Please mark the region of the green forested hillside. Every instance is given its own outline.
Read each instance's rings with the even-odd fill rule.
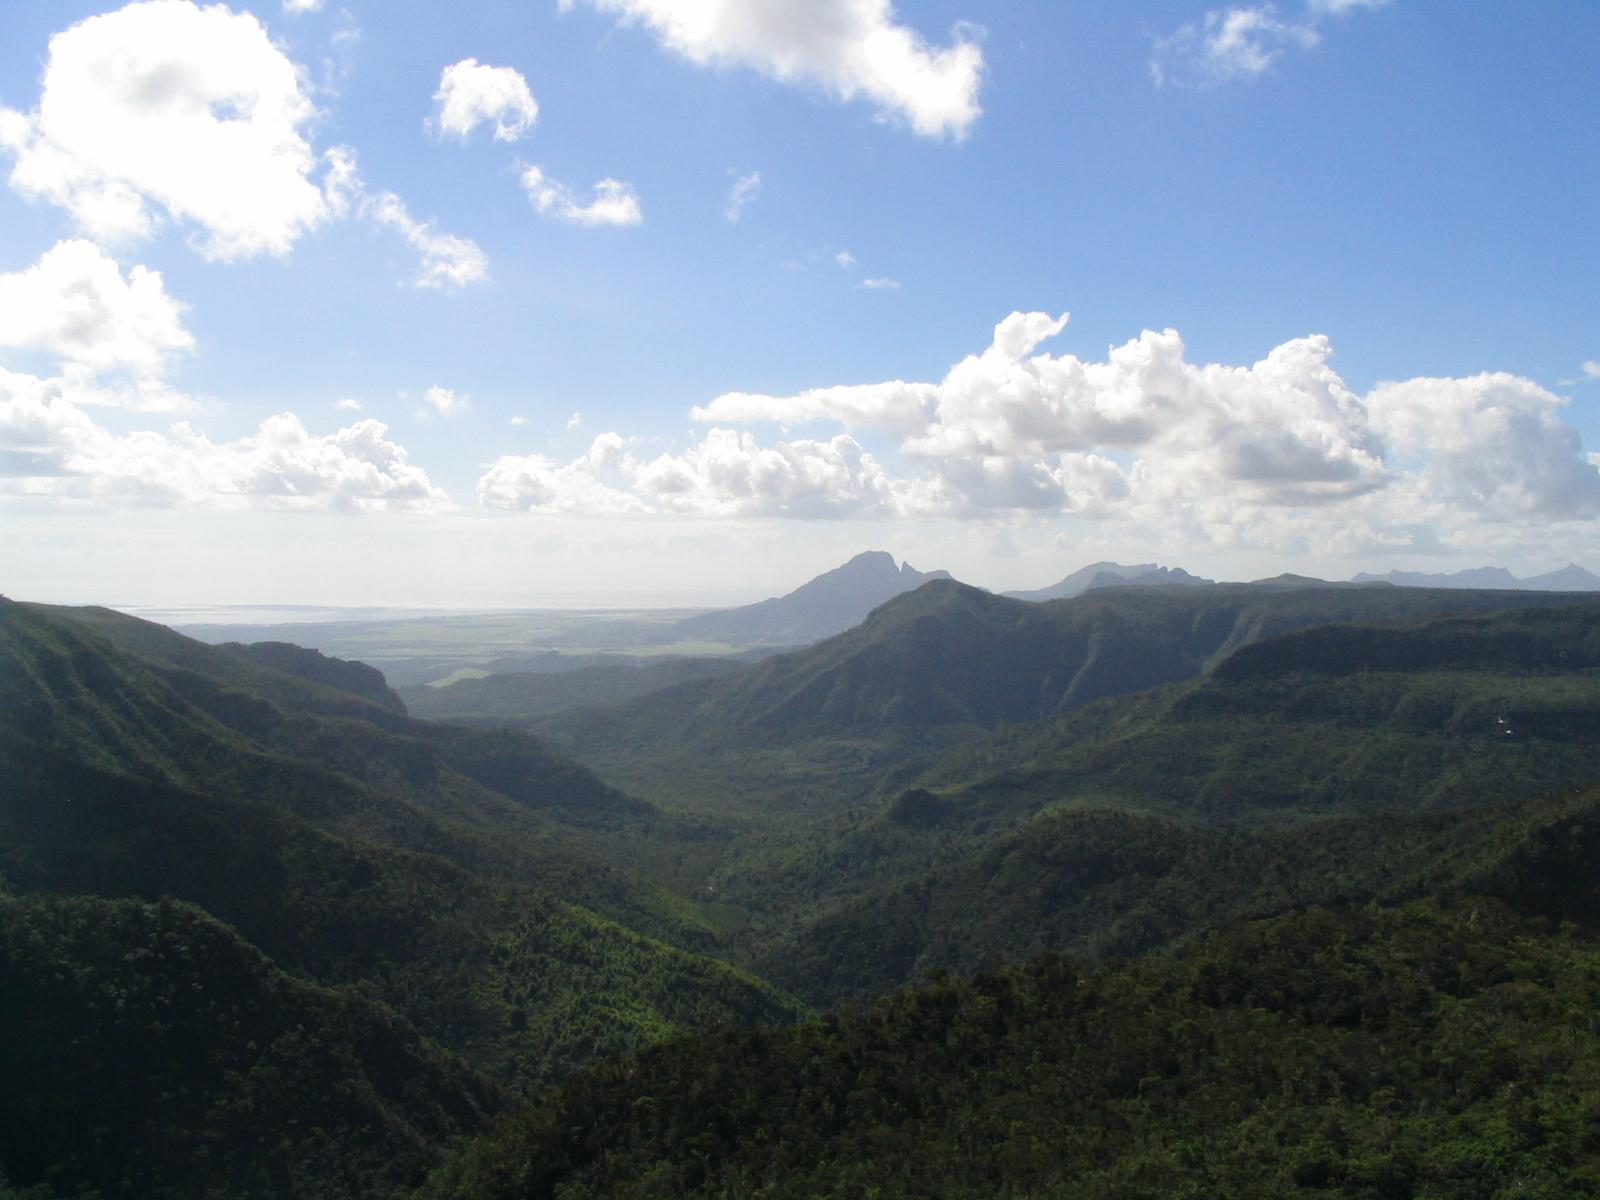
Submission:
[[[66,613],[0,603],[0,872],[21,895],[124,898],[131,904],[173,897],[228,923],[228,936],[271,966],[217,985],[230,1003],[268,1005],[258,993],[280,971],[347,996],[331,1037],[353,1073],[367,1072],[368,1016],[397,1028],[459,1076],[488,1107],[596,1059],[697,1029],[794,1019],[801,1007],[761,981],[683,947],[715,945],[718,935],[697,906],[606,855],[623,822],[636,840],[675,826],[659,811],[616,792],[523,734],[429,727],[372,701],[98,613],[81,623]],[[76,924],[44,924],[35,949],[85,979],[139,949],[116,941],[83,942]],[[149,1116],[134,1105],[97,1117],[99,1097],[84,1089],[55,1097],[61,1120],[132,1147]],[[235,1140],[219,1116],[237,1082],[229,1072],[207,1075],[198,1069],[184,1098],[196,1145]],[[267,1041],[242,1026],[196,1034],[195,1062],[261,1063]],[[328,1113],[326,1161],[361,1140],[372,1115],[348,1105]],[[131,1180],[114,1185],[88,1172],[89,1152],[60,1167],[62,1188],[99,1187],[108,1197],[153,1195]],[[53,1004],[45,974],[15,974],[6,1011],[46,1013]],[[468,1113],[453,1125],[407,1125],[411,1159],[436,1153],[444,1135],[477,1119]],[[166,1161],[171,1194],[200,1194],[206,1172]],[[17,1186],[49,1181],[11,1154],[0,1151],[0,1166]],[[302,1182],[222,1195],[321,1195]],[[152,1046],[129,1046],[136,1077]],[[81,1035],[49,1025],[43,1045]],[[93,630],[112,627],[120,647]]]
[[[1600,732],[1600,609],[1592,601],[1554,608],[1428,619],[1385,627],[1325,626],[1243,647],[1195,684],[1114,702],[1075,716],[997,731],[952,748],[920,780],[939,792],[963,787],[988,805],[1076,799],[1166,811],[1225,824],[1285,823],[1307,815],[1483,801],[1496,795],[1531,794],[1595,778],[1593,747]]]
[[[1434,595],[1378,589],[1156,589],[1027,606],[944,583],[902,598],[833,643],[616,707],[550,719],[653,799],[619,790],[523,730],[418,721],[367,673],[292,647],[207,647],[115,613],[0,603],[0,1002],[2,1074],[21,1081],[0,1120],[0,1197],[383,1196],[415,1186],[457,1138],[504,1119],[434,1175],[425,1196],[1563,1196],[1595,1193],[1599,1130],[1600,924],[1600,607],[1591,602],[1436,611]],[[837,1011],[798,1027],[807,1003]]]
[[[1052,811],[971,852],[902,882],[872,888],[828,908],[793,934],[771,941],[753,960],[754,970],[822,1007],[881,994],[942,969],[966,973],[1057,949],[1094,961],[1147,954],[1232,921],[1284,913],[1305,907],[1401,900],[1471,887],[1536,902],[1554,860],[1542,849],[1538,870],[1515,865],[1542,844],[1570,847],[1569,859],[1600,854],[1600,792],[1587,791],[1449,813],[1368,815],[1324,819],[1279,832],[1227,830],[1115,810]]]
[[[811,648],[766,660],[729,677],[685,685],[623,704],[554,714],[533,726],[607,778],[648,796],[715,811],[763,806],[771,816],[802,809],[837,808],[842,800],[867,796],[902,777],[909,761],[986,729],[1058,716],[1095,701],[1195,678],[1246,645],[1329,622],[1380,622],[1453,612],[1484,612],[1551,602],[1550,595],[1320,586],[1106,589],[1072,599],[1039,604],[997,597],[952,581],[936,581],[879,607],[861,626]]]
[[[433,1200],[613,1197],[1195,1197],[1578,1197],[1600,1195],[1600,1045],[1593,1022],[1600,995],[1600,957],[1587,937],[1479,896],[1452,903],[1310,911],[1224,928],[1175,955],[1087,970],[1056,954],[964,981],[945,980],[794,1029],[729,1033],[662,1047],[588,1072],[507,1122],[436,1176],[423,1194]]]
[[[403,696],[408,710],[418,718],[492,724],[525,723],[535,717],[582,707],[627,701],[683,684],[722,676],[743,668],[744,662],[736,658],[684,658],[655,663],[599,664],[563,671],[493,673],[481,679],[466,679],[444,687],[424,685],[405,688]]]
[[[57,1187],[61,1193],[150,1198],[367,1197],[414,1182],[446,1139],[472,1131],[505,1102],[503,1094],[459,1060],[442,1052],[391,1010],[351,990],[323,987],[288,975],[231,929],[189,904],[0,896],[0,1078],[0,1161],[15,1182]]]

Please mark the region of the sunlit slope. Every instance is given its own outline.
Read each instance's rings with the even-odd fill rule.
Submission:
[[[964,787],[978,806],[1078,800],[1160,809],[1215,823],[1283,823],[1303,815],[1433,806],[1543,791],[1600,776],[1593,750],[1600,735],[1600,603],[1587,602],[1415,620],[1382,627],[1331,626],[1306,630],[1240,648],[1205,678],[1183,687],[1119,700],[1067,718],[994,731],[947,752],[921,781],[941,794]]]
[[[757,970],[821,1003],[896,986],[932,966],[968,968],[1057,946],[1093,953],[1145,952],[1222,916],[1275,911],[1292,903],[1365,898],[1403,888],[1446,852],[1437,830],[1457,827],[1436,813],[1566,791],[1600,781],[1600,605],[1589,604],[1426,619],[1389,627],[1325,626],[1251,644],[1197,680],[977,736],[942,752],[916,783],[749,850],[719,880],[725,894],[767,917],[748,951]]]
[[[1491,611],[1550,601],[1550,595],[1316,586],[1107,589],[1069,600],[1035,604],[999,597],[950,581],[936,581],[880,607],[861,626],[811,648],[763,661],[736,675],[685,685],[623,704],[557,714],[534,724],[581,760],[646,795],[669,795],[677,803],[800,808],[872,793],[913,757],[987,729],[1059,715],[1105,698],[1135,693],[1200,676],[1238,648],[1274,636],[1332,622],[1385,622],[1438,613]]]

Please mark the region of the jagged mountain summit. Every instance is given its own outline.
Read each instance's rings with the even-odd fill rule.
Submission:
[[[1009,598],[1038,602],[1075,597],[1088,591],[1106,587],[1160,585],[1205,586],[1215,582],[1191,574],[1181,568],[1165,567],[1152,563],[1125,565],[1112,562],[1096,562],[1071,573],[1053,585],[1038,589],[1009,591],[1002,594]]]
[[[1572,591],[1579,592],[1600,591],[1600,576],[1570,562],[1566,567],[1520,580],[1504,567],[1483,567],[1466,569],[1451,573],[1433,573],[1393,570],[1381,575],[1361,573],[1351,578],[1353,583],[1386,583],[1403,587],[1466,588],[1541,591]]]
[[[803,645],[839,634],[861,623],[873,609],[891,599],[933,580],[952,578],[947,571],[922,572],[882,551],[868,551],[813,579],[788,594],[746,606],[704,614],[684,620],[671,629],[682,640],[702,640],[744,645]]]

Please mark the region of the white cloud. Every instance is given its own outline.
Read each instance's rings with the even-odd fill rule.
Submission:
[[[523,172],[521,180],[531,202],[540,213],[572,223],[590,226],[608,225],[625,226],[637,225],[643,222],[642,208],[631,185],[611,178],[602,179],[594,187],[595,197],[586,205],[580,204],[569,188],[559,182],[549,179],[538,166],[529,166]]]
[[[519,428],[528,424],[530,420],[524,416],[518,415],[510,417],[508,423],[514,428]]]
[[[1386,7],[1390,0],[1310,0],[1308,7],[1311,13],[1318,15],[1339,16],[1362,10],[1373,10]]]
[[[840,250],[834,257],[835,263],[842,268],[848,269],[857,266],[857,258],[848,250]]]
[[[288,253],[301,237],[330,220],[358,215],[399,232],[424,256],[419,285],[451,288],[487,278],[487,260],[476,244],[413,219],[394,193],[369,193],[359,177],[354,150],[337,146],[318,157],[304,135],[318,115],[304,87],[304,73],[272,43],[257,18],[216,5],[202,8],[189,0],[146,0],[85,20],[52,37],[38,107],[29,113],[0,107],[0,149],[15,156],[8,182],[22,195],[62,205],[93,237],[114,241],[147,236],[166,220],[192,229],[199,253],[218,261]]]
[[[472,240],[437,230],[433,222],[414,219],[400,197],[392,192],[370,192],[361,177],[355,152],[347,146],[337,146],[325,153],[328,164],[326,191],[331,208],[340,216],[358,216],[399,234],[420,255],[421,265],[414,286],[448,291],[489,279],[488,258]]]
[[[1364,398],[1351,391],[1331,365],[1332,346],[1322,335],[1286,341],[1250,367],[1190,364],[1176,331],[1146,332],[1095,361],[1038,352],[1039,345],[1065,328],[1066,316],[1016,312],[998,325],[989,349],[958,362],[938,383],[905,381],[817,388],[788,397],[730,392],[689,413],[704,424],[794,427],[836,422],[857,437],[890,439],[904,465],[897,474],[874,464],[873,486],[833,489],[827,511],[958,517],[1071,516],[1138,527],[1169,544],[1262,545],[1281,550],[1315,546],[1345,554],[1417,544],[1420,539],[1470,544],[1472,533],[1510,522],[1587,522],[1600,513],[1600,456],[1585,456],[1577,432],[1560,417],[1564,401],[1529,381],[1504,374],[1383,384]],[[707,437],[707,448],[662,460],[664,478],[683,478],[695,512],[729,515],[759,510],[736,490],[719,494],[713,473],[690,467],[716,450],[750,459],[767,448],[780,456],[830,443],[794,440],[766,448],[720,427]],[[643,496],[646,476],[634,470],[621,484]]]
[[[450,389],[435,385],[428,388],[423,398],[424,407],[421,411],[424,415],[435,416],[444,419],[452,419],[471,410],[471,397],[465,394],[458,394]]]
[[[1310,49],[1321,40],[1314,26],[1282,20],[1271,3],[1252,7],[1238,7],[1208,12],[1201,23],[1189,23],[1156,41],[1150,67],[1156,85],[1176,84],[1203,87],[1256,78],[1267,72],[1288,48]]]
[[[419,221],[412,217],[399,197],[390,191],[364,197],[360,210],[376,223],[399,233],[421,255],[421,267],[414,282],[417,287],[447,290],[485,281],[489,278],[488,258],[472,240],[437,230],[431,221]]]
[[[738,224],[743,214],[743,210],[759,196],[762,182],[759,170],[738,176],[730,191],[724,210],[724,219],[731,224]]]
[[[898,290],[902,285],[896,280],[885,277],[874,277],[861,280],[856,286],[861,289],[870,290]]]
[[[648,461],[630,460],[622,465],[633,489],[663,511],[715,516],[775,516],[823,518],[893,513],[898,505],[897,486],[884,469],[852,438],[843,434],[826,441],[801,440],[761,446],[751,433],[713,428],[702,441],[680,455],[665,454]]]
[[[445,67],[434,99],[438,109],[428,125],[441,136],[452,136],[464,140],[480,123],[493,121],[495,140],[514,141],[525,135],[537,118],[538,106],[524,77],[513,68],[482,65],[473,57]]]
[[[600,478],[621,451],[622,441],[617,434],[603,434],[595,440],[587,454],[564,465],[543,455],[503,456],[493,462],[477,484],[477,496],[482,507],[546,514],[616,515],[647,512],[649,507],[623,489],[606,482]]]
[[[183,324],[184,306],[166,292],[160,272],[135,265],[125,278],[117,263],[93,243],[78,239],[59,242],[30,267],[16,273],[0,273],[0,347],[41,351],[94,373],[128,371],[146,378],[159,377],[172,354],[192,349],[195,341]]]
[[[814,389],[787,398],[745,393],[727,393],[717,397],[709,405],[693,407],[689,416],[697,422],[734,424],[773,423],[788,426],[832,419],[851,429],[867,429],[904,437],[924,432],[932,422],[938,403],[938,384],[895,382],[870,385],[846,385]]]
[[[483,507],[536,513],[604,515],[662,513],[723,517],[774,516],[817,518],[886,514],[914,507],[913,486],[897,484],[855,440],[842,434],[827,441],[795,441],[762,447],[750,433],[716,428],[683,453],[639,458],[626,453],[623,439],[613,432],[598,436],[586,454],[562,464],[543,455],[505,456],[493,462],[478,483],[478,498]]]
[[[329,206],[311,176],[317,159],[302,133],[316,115],[295,67],[271,42],[259,21],[248,13],[234,14],[220,4],[204,9],[187,0],[150,0],[83,20],[51,38],[39,105],[32,113],[0,110],[0,145],[15,155],[9,183],[23,195],[67,207],[82,228],[100,238],[146,237],[163,217],[189,225],[200,235],[199,248],[209,258],[227,260],[288,251],[300,237],[329,217]]]
[[[335,402],[334,408],[339,411],[358,412],[364,411],[364,406],[359,400],[352,398],[341,398]]]
[[[582,428],[586,422],[582,412],[574,411],[565,423],[565,429],[568,431],[576,431]]]
[[[1585,377],[1593,380],[1600,379],[1600,361],[1588,360],[1582,364],[1581,369]]]
[[[979,95],[984,65],[982,50],[970,39],[967,26],[957,26],[949,46],[932,48],[916,31],[896,22],[891,0],[812,0],[805,4],[770,0],[586,0],[595,9],[650,28],[667,48],[699,65],[737,65],[751,67],[783,82],[816,85],[840,100],[869,99],[882,114],[905,121],[920,135],[964,137],[980,114]],[[560,0],[565,10],[576,0]]]
[[[255,434],[229,443],[215,443],[182,422],[164,432],[144,431],[119,436],[100,426],[61,392],[54,381],[0,371],[0,500],[61,506],[142,506],[227,509],[257,508],[324,511],[435,509],[449,503],[420,467],[410,464],[404,448],[388,440],[384,424],[366,419],[322,437],[310,434],[295,414],[283,413],[263,421]]]
[[[1585,454],[1577,432],[1562,419],[1565,401],[1528,380],[1505,374],[1385,383],[1361,397],[1332,368],[1333,346],[1322,334],[1287,340],[1250,366],[1192,363],[1176,330],[1147,331],[1092,360],[1040,350],[1066,327],[1067,316],[1017,312],[1000,322],[987,349],[957,361],[938,382],[905,381],[820,387],[791,396],[728,392],[689,413],[709,430],[685,448],[644,455],[615,431],[597,437],[587,453],[567,462],[540,455],[501,457],[487,467],[477,487],[482,507],[545,514],[631,514],[721,519],[860,518],[947,520],[1074,530],[1120,543],[1182,547],[1219,554],[1351,560],[1406,552],[1435,555],[1542,544],[1591,544],[1600,506],[1600,454]],[[781,429],[771,441],[750,425]]]
[[[1534,516],[1563,517],[1600,517],[1600,476],[1582,454],[1580,438],[1559,416],[1567,401],[1526,380],[1501,372],[1460,379],[1422,378],[1380,385],[1366,399],[1374,428],[1400,452],[1421,458],[1420,483],[1433,498],[1498,519]]]
[[[322,7],[325,0],[283,0],[283,8],[285,12],[295,15],[319,11]]]

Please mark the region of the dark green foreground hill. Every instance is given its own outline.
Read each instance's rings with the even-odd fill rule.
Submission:
[[[1059,1197],[1063,1198],[1282,1197],[1580,1197],[1600,1195],[1600,959],[1592,940],[1484,897],[1453,902],[1309,912],[1228,927],[1173,956],[1087,970],[1056,954],[964,981],[945,981],[793,1029],[723,1034],[659,1048],[582,1075],[476,1144],[423,1190],[429,1200],[578,1200],[589,1197]]]
[[[1357,589],[1165,596],[1153,590],[1033,607],[940,583],[885,606],[864,627],[809,652],[559,723],[628,758],[620,778],[693,765],[644,795],[699,799],[693,816],[619,790],[525,732],[418,722],[371,673],[291,647],[207,647],[117,613],[0,605],[0,1200],[116,1200],[149,1197],[459,1197],[1549,1197],[1600,1194],[1600,608],[1591,602],[1436,613],[1431,596]],[[746,785],[788,771],[803,805]],[[1177,681],[1126,694],[1166,661]],[[837,1010],[810,1021],[796,995]]]
[[[308,655],[209,647],[105,610],[66,610],[0,602],[0,889],[10,893],[0,914],[0,1168],[13,1184],[128,1198],[167,1195],[362,1197],[404,1181],[445,1142],[518,1096],[597,1059],[697,1029],[794,1019],[803,1009],[765,983],[700,953],[717,938],[694,905],[617,863],[611,848],[625,823],[642,839],[674,828],[665,814],[613,790],[524,734],[453,729],[413,721],[366,675]],[[297,1146],[279,1171],[277,1143]]]

